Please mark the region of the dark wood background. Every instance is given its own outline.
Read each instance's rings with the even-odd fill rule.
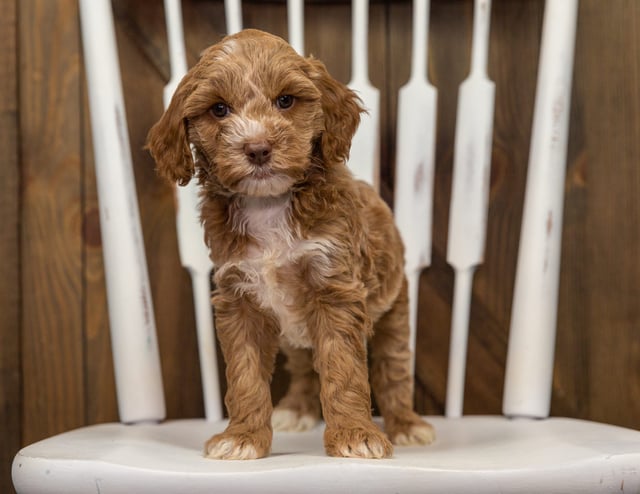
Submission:
[[[10,493],[9,464],[19,446],[81,425],[117,419],[108,327],[95,182],[76,0],[0,0],[0,293],[0,491]],[[581,0],[580,5],[568,158],[557,347],[552,413],[640,428],[640,2],[636,0]],[[471,321],[465,413],[500,413],[504,367],[544,2],[540,0],[495,0],[493,7],[489,72],[497,87],[487,259],[475,276]],[[138,190],[158,328],[169,418],[203,415],[189,279],[178,263],[172,190],[155,177],[152,160],[142,149],[145,133],[162,112],[161,93],[169,72],[162,2],[113,0]],[[415,403],[420,413],[439,414],[443,412],[453,279],[445,258],[457,89],[469,66],[472,7],[471,0],[432,0],[429,71],[439,95],[433,265],[422,275]],[[392,200],[397,90],[409,76],[411,4],[407,1],[374,1],[370,13],[371,79],[382,93],[382,193],[387,200]],[[314,1],[306,3],[306,49],[325,61],[333,75],[346,83],[350,77],[350,12],[348,3]],[[189,61],[193,64],[202,48],[218,40],[225,30],[222,1],[183,0]],[[286,36],[285,2],[253,2],[244,4],[244,24]],[[279,373],[274,380],[274,396],[280,395],[287,378]]]

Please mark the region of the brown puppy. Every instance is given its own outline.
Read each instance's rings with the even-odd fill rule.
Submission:
[[[207,441],[205,454],[210,458],[245,459],[268,456],[272,440],[271,376],[278,347],[285,349],[292,378],[290,389],[273,416],[276,427],[297,430],[308,428],[319,419],[318,391],[326,424],[325,447],[329,455],[374,458],[391,456],[391,441],[397,444],[423,444],[433,440],[433,429],[412,411],[412,379],[410,368],[407,285],[403,272],[403,248],[389,209],[370,186],[353,178],[345,163],[362,108],[355,94],[330,76],[321,62],[300,56],[282,39],[254,29],[227,37],[209,49],[182,80],[165,114],[149,133],[148,145],[162,176],[185,185],[195,174],[202,185],[202,219],[215,268],[213,301],[218,336],[227,366],[228,391],[225,401],[231,420],[226,430]],[[372,423],[366,344],[371,348],[371,383],[384,420],[387,437]]]

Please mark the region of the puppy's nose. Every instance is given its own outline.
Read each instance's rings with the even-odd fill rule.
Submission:
[[[245,144],[244,148],[244,152],[248,159],[251,164],[258,165],[262,165],[270,159],[272,148],[271,144],[266,141],[258,141],[256,142],[250,142]]]

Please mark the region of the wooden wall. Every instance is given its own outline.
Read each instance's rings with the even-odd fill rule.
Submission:
[[[0,491],[10,493],[9,464],[19,446],[85,424],[117,419],[108,328],[95,183],[76,0],[0,0],[0,241]],[[557,351],[552,413],[640,428],[640,3],[636,0],[581,0],[580,5],[567,174]],[[474,286],[465,413],[499,413],[529,140],[543,7],[543,0],[494,0],[489,72],[497,87],[487,260],[477,272]],[[162,112],[161,93],[169,71],[161,0],[134,2],[114,0],[114,5],[138,191],[162,355],[169,418],[202,415],[189,278],[179,266],[171,189],[155,177],[151,158],[141,149],[147,130]],[[472,6],[471,0],[432,0],[429,70],[439,94],[433,265],[421,279],[421,312],[417,356],[416,406],[421,413],[438,414],[443,411],[453,278],[445,259],[457,88],[469,65]],[[392,200],[397,89],[408,80],[411,6],[409,1],[374,1],[370,16],[371,80],[383,93],[382,185],[384,198]],[[333,75],[345,82],[350,78],[350,13],[346,2],[307,1],[307,50],[325,61]],[[193,64],[202,48],[219,39],[225,28],[222,1],[183,0],[189,61]],[[245,2],[244,25],[287,35],[284,2]],[[274,394],[279,397],[287,378],[279,372],[274,383]]]

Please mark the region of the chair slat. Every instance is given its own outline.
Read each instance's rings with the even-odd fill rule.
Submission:
[[[305,53],[304,48],[304,0],[287,0],[288,23],[289,41],[290,45],[303,57]]]
[[[228,34],[233,34],[238,32],[242,30],[243,28],[241,0],[225,0],[225,4],[226,24]]]
[[[411,350],[415,351],[415,345],[418,311],[419,279],[421,271],[431,263],[432,222],[437,102],[437,90],[428,81],[426,65],[428,40],[429,4],[428,0],[413,0],[412,63],[410,81],[400,89],[398,104],[398,113],[396,167],[396,176],[394,200],[394,216],[405,245],[406,272],[409,284],[411,343]]]
[[[352,69],[351,80],[348,85],[352,89],[359,95],[367,112],[361,115],[360,124],[353,139],[348,164],[356,177],[370,183],[377,189],[379,185],[380,158],[379,154],[380,138],[379,134],[380,124],[380,91],[371,84],[368,73],[368,31],[369,17],[368,12],[369,4],[368,0],[352,0]]]
[[[494,83],[488,79],[487,70],[491,0],[475,0],[471,66],[470,74],[461,85],[459,91],[454,152],[454,163],[447,249],[447,261],[455,269],[455,284],[447,385],[446,407],[445,412],[448,417],[458,417],[462,415],[467,351],[468,328],[473,276],[476,267],[483,262],[485,246],[492,147],[495,89]]]
[[[120,420],[127,423],[163,420],[165,416],[165,406],[154,315],[135,186],[118,58],[114,32],[112,8],[110,0],[79,0],[81,23],[91,116],[107,292],[110,326]]]
[[[550,409],[557,312],[566,158],[578,0],[547,0],[545,9],[527,180],[514,295],[504,390],[503,413],[510,416],[548,417]]]
[[[205,415],[208,420],[220,420],[222,416],[222,403],[219,380],[213,318],[211,303],[211,274],[213,266],[209,256],[209,251],[204,241],[204,230],[200,222],[199,203],[199,185],[193,180],[185,186],[176,186],[177,206],[177,233],[181,263],[189,271],[192,281],[197,334]],[[165,0],[164,4],[170,55],[171,77],[164,89],[164,106],[167,107],[180,81],[187,71],[187,66],[180,0]]]

